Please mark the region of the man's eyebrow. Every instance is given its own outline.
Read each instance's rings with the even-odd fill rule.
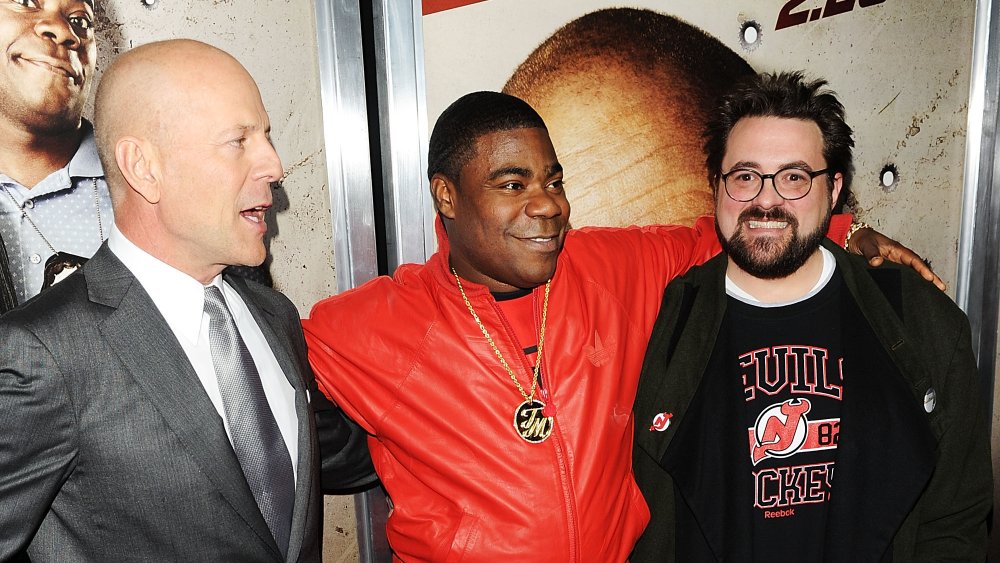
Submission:
[[[739,161],[730,166],[728,171],[745,168],[759,170],[760,166],[758,162],[752,161]]]
[[[243,124],[237,123],[225,128],[222,134],[246,134],[258,131],[263,131],[266,135],[270,136],[270,127],[263,128],[258,124]]]
[[[778,166],[776,171],[791,168],[801,168],[807,170],[813,170],[812,166],[802,160],[797,160],[783,163]],[[740,161],[733,164],[729,169],[730,171],[738,169],[747,168],[757,170],[761,170],[761,167],[759,163],[752,161]]]
[[[779,166],[779,169],[793,168],[800,168],[808,170],[814,170],[812,166],[806,162],[802,160],[797,161],[789,162],[784,163]]]
[[[488,176],[488,180],[494,180],[504,176],[513,176],[528,177],[532,175],[530,170],[526,168],[514,166],[508,166],[510,167],[505,167],[495,170]]]
[[[546,176],[553,176],[563,172],[563,167],[560,163],[556,162],[546,168]]]

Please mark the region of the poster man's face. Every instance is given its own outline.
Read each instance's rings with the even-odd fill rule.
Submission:
[[[10,122],[20,124],[34,131],[54,132],[77,127],[88,95],[96,56],[96,49],[93,26],[94,16],[92,3],[81,0],[0,0],[0,45],[2,52],[0,63],[0,116]]]
[[[838,198],[843,176],[838,172],[834,177],[832,191],[826,174],[816,176],[807,194],[800,199],[786,200],[777,193],[770,179],[764,180],[763,187],[754,199],[744,202],[736,201],[729,196],[721,180],[716,192],[716,209],[717,227],[723,247],[737,266],[756,277],[766,279],[784,277],[793,273],[815,252],[827,229],[833,202]],[[823,139],[819,127],[812,121],[772,117],[753,117],[740,119],[730,132],[722,165],[723,174],[736,170],[752,170],[762,174],[772,174],[793,166],[809,172],[826,169],[826,162],[823,153]]]
[[[627,226],[633,224],[691,224],[699,216],[712,211],[712,194],[706,178],[700,135],[701,121],[695,111],[670,105],[660,85],[649,79],[608,67],[599,82],[589,75],[573,74],[559,77],[559,86],[550,93],[520,93],[543,117],[548,126],[560,160],[566,169],[566,192],[573,205],[573,226]]]
[[[436,190],[447,188],[447,204],[442,206],[443,194],[437,194],[439,209],[450,220],[447,224],[451,253],[451,264],[462,277],[487,286],[493,291],[507,291],[544,284],[554,273],[558,256],[562,248],[570,213],[570,206],[563,191],[562,170],[546,130],[541,128],[520,128],[485,134],[476,141],[476,154],[461,170],[457,185],[431,182]]]

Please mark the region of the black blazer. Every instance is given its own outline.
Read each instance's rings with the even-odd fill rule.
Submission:
[[[986,521],[992,501],[988,418],[979,386],[966,317],[947,296],[908,270],[892,265],[871,270],[864,261],[825,241],[845,281],[845,327],[845,346],[870,359],[872,378],[845,378],[840,439],[825,545],[826,561],[853,563],[887,561],[983,561],[987,550]],[[744,561],[752,549],[750,508],[730,502],[740,488],[749,488],[746,432],[739,405],[727,405],[699,390],[708,387],[704,375],[715,371],[708,364],[719,334],[727,302],[724,285],[727,258],[723,254],[671,283],[665,291],[663,304],[649,344],[635,404],[636,435],[634,456],[635,476],[652,512],[652,521],[636,547],[631,561]],[[671,425],[663,433],[649,429],[654,416],[662,412],[672,413]],[[676,510],[689,510],[696,529],[677,530]],[[924,396],[933,387],[938,403],[931,413],[924,413]],[[677,543],[696,547],[697,555],[676,556]]]

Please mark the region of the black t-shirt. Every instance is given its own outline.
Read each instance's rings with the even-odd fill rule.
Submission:
[[[801,302],[777,307],[759,307],[730,297],[723,328],[728,334],[729,349],[726,362],[733,377],[742,383],[747,433],[752,498],[735,499],[752,505],[753,523],[754,561],[774,563],[822,561],[826,518],[834,474],[840,425],[843,356],[840,309],[841,276],[836,272],[817,294]]]

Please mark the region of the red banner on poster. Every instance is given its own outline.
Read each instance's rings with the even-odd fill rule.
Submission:
[[[485,1],[486,0],[423,0],[422,4],[423,14],[426,15],[447,10]]]

